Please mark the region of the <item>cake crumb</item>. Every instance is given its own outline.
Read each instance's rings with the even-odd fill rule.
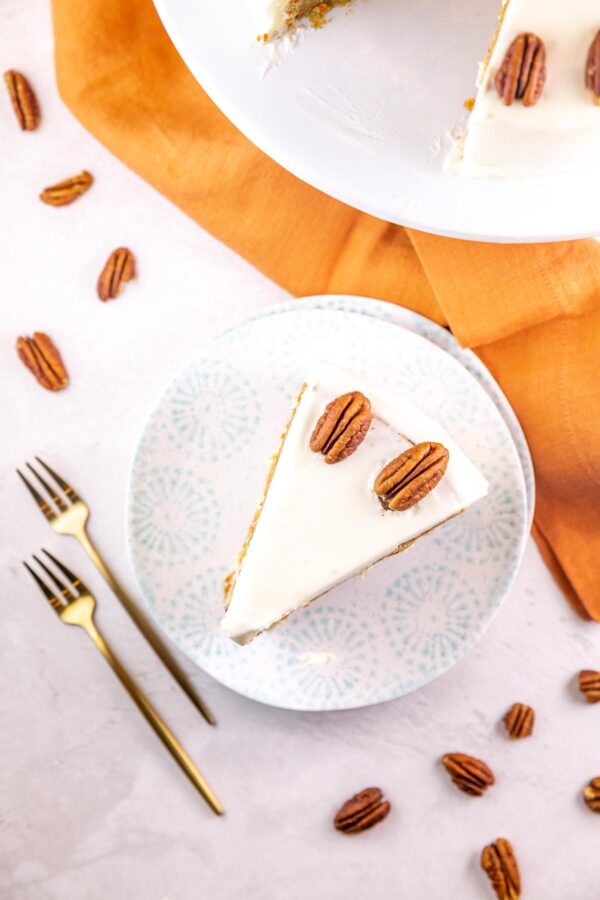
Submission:
[[[310,22],[315,28],[319,28],[326,24],[326,15],[330,12],[331,8],[329,4],[324,2],[315,7],[310,13],[308,17]]]

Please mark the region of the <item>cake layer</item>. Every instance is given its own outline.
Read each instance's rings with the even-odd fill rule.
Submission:
[[[279,620],[351,576],[362,571],[457,514],[487,493],[487,482],[444,429],[396,391],[368,383],[367,379],[323,363],[314,378],[307,382],[287,433],[254,531],[233,577],[228,609],[221,625],[225,634],[243,644]],[[410,446],[421,441],[437,441],[449,450],[449,465],[439,485],[420,502],[404,512],[385,510],[372,489],[375,478],[383,467]],[[374,418],[365,440],[351,456],[336,464],[328,465],[321,454],[310,451],[309,442],[316,423],[328,403],[341,394],[360,389],[370,401]]]
[[[597,166],[600,155],[600,109],[584,86],[584,70],[589,47],[600,26],[600,8],[597,0],[571,0],[559,3],[546,0],[510,0],[505,9],[501,28],[487,66],[483,69],[473,112],[470,116],[459,173],[469,176],[494,176],[513,177],[555,174],[583,167]],[[494,89],[494,78],[510,45],[517,35],[524,32],[536,34],[546,45],[547,78],[543,93],[536,105],[527,107],[517,100],[507,107]]]
[[[252,14],[258,36],[270,38],[281,34],[294,22],[309,14],[318,7],[323,5],[322,0],[245,0]],[[340,0],[333,0],[339,4]]]
[[[544,0],[502,0],[501,26],[486,63],[482,65],[475,104],[467,125],[466,136],[455,143],[446,164],[447,168],[467,177],[488,176],[514,178],[552,175],[595,166],[600,154],[600,108],[584,85],[584,72],[589,47],[600,26],[599,0],[572,0],[568,4]],[[495,76],[511,43],[521,33],[534,33],[544,42],[547,60],[547,80],[541,97],[535,105],[526,106],[518,100],[507,106],[497,94],[494,85]],[[245,0],[250,6],[259,36],[273,37],[283,33],[297,20],[324,6],[317,0]],[[329,7],[347,0],[330,0]]]

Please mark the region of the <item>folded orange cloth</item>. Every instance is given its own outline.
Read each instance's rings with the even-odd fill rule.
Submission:
[[[500,245],[455,241],[403,229],[351,209],[299,181],[257,150],[218,110],[192,77],[165,33],[150,0],[53,0],[57,75],[60,95],[79,120],[123,161],[209,231],[295,295],[330,292],[368,295],[399,303],[450,327],[462,345],[474,347],[507,393],[525,429],[536,468],[538,495],[534,535],[549,566],[579,614],[600,620],[600,245],[591,240],[547,245]]]

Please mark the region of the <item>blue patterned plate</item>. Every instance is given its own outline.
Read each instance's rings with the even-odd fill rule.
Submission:
[[[171,384],[148,421],[133,464],[128,505],[129,542],[134,568],[150,611],[171,638],[190,658],[225,685],[256,700],[287,708],[325,710],[357,707],[398,697],[432,680],[458,661],[477,640],[501,604],[517,572],[528,529],[528,511],[523,472],[511,433],[486,391],[454,357],[425,338],[370,315],[330,308],[294,309],[249,320],[207,345]],[[247,647],[239,647],[219,634],[223,579],[240,546],[262,490],[268,462],[298,387],[315,358],[326,358],[403,390],[450,431],[490,481],[490,496],[404,553],[380,563],[364,579],[352,579]]]

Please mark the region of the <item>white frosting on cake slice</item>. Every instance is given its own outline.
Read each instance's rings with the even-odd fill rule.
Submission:
[[[470,116],[459,173],[469,176],[492,176],[515,177],[554,174],[589,166],[597,166],[600,155],[600,109],[585,86],[584,73],[589,47],[600,26],[600,5],[598,0],[570,0],[564,3],[553,0],[509,0],[500,30],[488,64],[483,71],[473,111]],[[523,32],[536,34],[545,43],[547,78],[542,96],[534,106],[526,107],[518,100],[508,106],[503,103],[494,88],[494,78],[512,41]]]
[[[222,623],[223,633],[243,644],[297,609],[466,509],[487,493],[487,482],[447,432],[437,423],[395,390],[369,383],[367,379],[328,364],[321,364],[315,377],[306,383],[287,433],[254,530],[234,572],[227,611]],[[381,468],[413,444],[429,440],[443,444],[449,452],[448,469],[439,484],[419,503],[404,512],[385,510],[374,492],[373,483]],[[370,400],[374,419],[364,440],[352,455],[334,464],[327,464],[322,454],[311,451],[308,441],[327,404],[338,396],[357,389]]]

